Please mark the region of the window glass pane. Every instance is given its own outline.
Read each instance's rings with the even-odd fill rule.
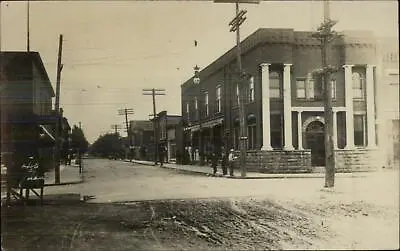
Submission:
[[[356,72],[352,74],[352,77],[353,89],[359,89],[361,88],[360,83],[361,83],[360,78],[361,78],[359,73]]]
[[[269,79],[270,97],[273,98],[277,98],[281,97],[280,86],[280,75],[276,72],[271,72],[270,75]]]
[[[249,89],[249,100],[250,102],[254,101],[254,77],[252,77],[250,78]]]
[[[270,88],[275,89],[279,89],[280,85],[279,80],[279,78],[270,78],[270,83],[269,81],[270,87]]]
[[[353,92],[353,97],[356,98],[362,98],[363,96],[363,90],[359,89],[354,89]]]
[[[314,88],[315,84],[313,79],[309,79],[307,82],[307,98],[311,99],[315,97]]]
[[[354,115],[354,130],[358,131],[362,131],[363,129],[363,116],[361,115]]]
[[[304,89],[305,87],[305,81],[303,80],[297,80],[296,83],[298,89]]]
[[[336,97],[336,80],[332,80],[331,82],[332,88],[332,98],[335,99]]]
[[[273,98],[279,98],[280,96],[280,90],[275,89],[271,89],[273,90],[270,90],[270,97]]]
[[[362,75],[356,72],[352,74],[353,95],[353,98],[363,98],[364,96],[364,79]]]
[[[306,97],[305,93],[305,89],[297,89],[297,97],[300,98],[305,98]]]
[[[303,80],[298,80],[296,81],[297,91],[297,97],[300,98],[305,98],[305,81]]]

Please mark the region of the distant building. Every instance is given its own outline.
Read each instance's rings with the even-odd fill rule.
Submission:
[[[167,111],[163,111],[157,114],[156,122],[159,126],[159,131],[160,147],[164,147],[167,152],[166,157],[166,161],[177,161],[177,154],[179,158],[183,153],[183,148],[181,143],[182,141],[181,137],[182,133],[181,120],[181,116],[177,115],[167,115]]]
[[[130,134],[132,138],[134,155],[134,159],[150,160],[154,160],[155,149],[154,148],[154,133],[153,122],[146,120],[130,120],[129,123]]]
[[[400,167],[400,139],[399,135],[400,131],[400,121],[399,117],[400,111],[399,97],[400,93],[399,86],[399,46],[398,39],[387,39],[380,39],[379,47],[380,57],[381,61],[378,66],[379,71],[377,75],[381,78],[380,87],[375,91],[379,92],[380,102],[377,103],[377,124],[379,131],[378,144],[380,145],[383,155],[384,160],[383,163],[385,167]]]
[[[321,53],[319,41],[312,37],[312,32],[289,29],[259,29],[241,42],[243,68],[247,76],[247,81],[244,85],[246,95],[245,108],[245,127],[247,131],[247,165],[250,170],[258,170],[264,172],[312,172],[315,166],[323,166],[325,162],[324,137],[324,101],[321,79],[313,74],[314,70],[321,68]],[[382,161],[379,147],[383,146],[378,120],[380,113],[379,104],[386,101],[386,97],[380,91],[384,83],[380,75],[382,69],[377,38],[371,32],[365,31],[340,32],[343,36],[335,40],[329,53],[329,63],[338,67],[338,71],[332,74],[330,81],[332,87],[333,109],[334,145],[337,171],[355,171],[381,167]],[[182,105],[186,146],[191,148],[193,153],[199,149],[200,136],[204,153],[209,144],[216,150],[221,147],[239,149],[239,123],[236,48],[234,47],[202,70],[199,74],[200,84],[196,85],[191,78],[181,85]],[[391,99],[398,104],[398,97],[393,96]],[[394,119],[394,128],[398,120]]]
[[[8,166],[10,175],[17,175],[19,169],[28,156],[38,156],[41,162],[41,166],[44,170],[48,169],[52,166],[54,126],[57,118],[52,109],[52,99],[55,94],[42,60],[38,52],[0,52],[0,73],[1,89],[0,93],[1,101],[1,140],[2,144],[1,147],[2,157]],[[44,136],[42,139],[40,135]]]

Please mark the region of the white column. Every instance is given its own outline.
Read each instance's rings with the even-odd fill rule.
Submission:
[[[291,64],[284,64],[283,79],[283,92],[284,114],[284,149],[287,150],[291,150],[293,149],[292,138],[292,123],[291,102],[291,74],[290,70]]]
[[[345,65],[343,66],[345,73],[345,94],[346,116],[346,149],[350,149],[354,148],[354,127],[353,106],[353,93],[352,72],[352,66],[354,65]]]
[[[298,125],[298,150],[303,150],[302,133],[302,120],[301,111],[298,111],[297,115]]]
[[[261,66],[262,75],[261,79],[262,83],[262,108],[263,130],[262,128],[263,136],[263,141],[261,149],[264,150],[272,150],[271,144],[270,141],[270,111],[269,78],[269,68],[270,64],[264,63],[263,63],[259,66]]]
[[[366,68],[366,95],[367,117],[367,129],[368,137],[367,139],[368,147],[375,147],[376,145],[375,130],[375,109],[374,88],[374,66],[372,65],[367,65]]]
[[[337,125],[337,112],[335,111],[333,111],[333,143],[334,149],[337,149],[338,147],[338,143],[337,145],[338,140]]]

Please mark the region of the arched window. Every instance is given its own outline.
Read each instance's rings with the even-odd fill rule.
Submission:
[[[353,94],[353,98],[356,99],[363,99],[365,96],[365,80],[361,73],[355,72],[352,75],[352,80]]]
[[[281,98],[281,78],[279,73],[274,71],[271,71],[269,77],[269,81],[270,97],[273,98]]]

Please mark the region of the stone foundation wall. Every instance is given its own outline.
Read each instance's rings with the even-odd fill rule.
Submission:
[[[298,150],[286,151],[282,150],[262,151],[248,151],[246,160],[247,164],[247,171],[255,171],[265,173],[303,173],[312,172],[311,159],[311,154],[310,150]]]
[[[335,156],[336,172],[347,172],[368,171],[374,171],[378,169],[382,168],[382,159],[380,156],[380,151],[377,149],[358,148],[356,149],[347,150],[345,149],[341,149],[335,150]]]
[[[311,164],[311,151],[307,149],[305,150],[298,150],[286,151],[282,150],[262,151],[259,150],[247,152],[246,166],[248,171],[253,171],[265,173],[310,173],[315,171]],[[335,156],[336,172],[352,172],[373,171],[382,168],[382,158],[380,158],[380,152],[378,149],[358,148],[349,150],[345,149],[339,149],[335,150]]]

